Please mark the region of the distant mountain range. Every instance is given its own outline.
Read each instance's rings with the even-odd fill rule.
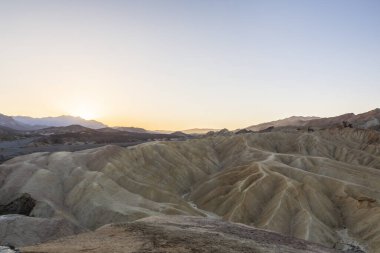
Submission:
[[[221,130],[222,129],[218,129],[204,128],[194,128],[192,129],[188,129],[180,131],[186,134],[205,134],[211,131],[217,132]]]
[[[380,125],[380,108],[375,109],[364,113],[358,114],[349,113],[334,117],[324,118],[317,119],[308,121],[305,126],[316,127],[320,127],[322,128],[328,126],[335,126],[342,125],[343,121],[344,121],[356,128],[373,129],[378,129]]]
[[[301,126],[305,125],[308,121],[317,119],[321,119],[318,117],[309,117],[297,116],[293,116],[291,117],[275,121],[268,122],[250,126],[246,128],[247,130],[256,131],[260,131],[270,127],[290,126]]]
[[[300,127],[308,127],[321,128],[342,126],[344,122],[349,125],[356,128],[375,129],[380,131],[380,109],[376,107],[376,109],[360,114],[349,113],[333,117],[322,118],[313,116],[309,117],[299,116],[294,116],[279,120],[254,125],[244,128],[245,130],[252,131],[262,131],[269,128]],[[73,125],[77,125],[93,129],[100,129],[104,132],[124,131],[138,133],[154,133],[169,134],[176,131],[164,130],[155,130],[151,131],[143,128],[133,127],[115,127],[111,128],[101,122],[93,120],[86,120],[82,118],[66,115],[55,117],[48,117],[36,118],[25,116],[9,116],[0,114],[0,127],[4,127],[10,129],[22,131],[26,131],[37,130],[52,127],[64,127]],[[211,131],[217,132],[221,129],[201,128],[194,128],[192,129],[181,130],[182,133],[187,134],[205,134]]]
[[[0,115],[0,126],[16,130],[30,130],[32,127],[28,125],[18,121],[9,116],[1,114]]]
[[[94,129],[98,129],[107,127],[108,126],[100,122],[93,120],[86,120],[80,117],[76,117],[67,115],[61,115],[63,116],[53,117],[48,117],[36,118],[25,116],[14,116],[12,117],[15,121],[30,127],[32,129],[39,129],[47,127],[59,127],[73,125],[79,125],[90,128]]]
[[[298,127],[315,128],[323,128],[343,126],[345,124],[354,128],[373,129],[380,130],[380,108],[375,109],[361,114],[347,113],[339,116],[322,118],[316,117],[308,117],[294,116],[287,118],[275,121],[260,124],[247,127],[245,129],[253,131],[260,131],[264,130],[268,128]]]

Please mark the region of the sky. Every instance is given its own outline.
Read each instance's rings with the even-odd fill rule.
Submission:
[[[249,0],[190,0],[74,1],[5,0],[0,2],[0,113],[8,115],[25,115],[37,117],[68,114],[101,121],[111,126],[136,126],[151,129],[184,129],[198,127],[234,129],[295,115],[312,116],[333,116],[349,112],[359,113],[380,107],[380,1],[362,0]]]

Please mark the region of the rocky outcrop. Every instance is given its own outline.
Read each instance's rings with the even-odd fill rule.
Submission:
[[[62,218],[43,218],[29,217],[21,215],[4,215],[0,217],[0,245],[12,245],[15,247],[19,247],[27,245],[32,245],[44,242],[66,236],[87,230],[81,229]]]
[[[0,246],[0,253],[20,253],[20,251],[14,247],[12,246]]]
[[[214,131],[210,131],[205,134],[206,137],[215,136],[229,136],[233,135],[233,132],[229,131],[228,129],[224,128],[225,129],[221,129],[221,130],[216,132]]]
[[[33,209],[36,203],[36,201],[32,198],[30,194],[26,193],[24,193],[19,197],[4,205],[0,205],[0,215],[13,214],[29,215]]]
[[[237,131],[236,130],[235,134],[242,134],[253,133],[253,131],[245,129],[241,129]]]

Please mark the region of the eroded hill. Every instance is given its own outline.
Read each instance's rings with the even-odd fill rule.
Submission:
[[[328,247],[342,248],[346,244],[359,244],[370,252],[380,252],[380,137],[378,132],[368,130],[346,129],[331,129],[312,133],[298,132],[288,133],[284,132],[254,133],[213,137],[177,142],[154,142],[127,148],[111,146],[77,152],[38,153],[15,158],[0,165],[0,204],[7,204],[22,193],[29,193],[37,202],[30,215],[42,218],[62,218],[83,229],[94,229],[109,223],[131,221],[150,216],[178,214],[197,216],[210,216],[269,230],[322,244]]]

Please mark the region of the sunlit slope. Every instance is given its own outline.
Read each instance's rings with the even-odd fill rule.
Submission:
[[[380,210],[379,206],[380,192],[380,171],[379,146],[368,144],[378,139],[376,135],[368,132],[344,131],[330,131],[321,133],[303,134],[268,133],[263,135],[253,135],[245,136],[240,139],[234,138],[234,143],[225,157],[232,157],[222,166],[223,170],[198,184],[192,192],[190,198],[194,200],[200,208],[211,211],[229,220],[267,229],[332,246],[341,240],[339,234],[345,234],[344,229],[348,229],[349,234],[368,243],[372,250],[380,249]]]
[[[320,243],[331,247],[343,240],[352,239],[366,245],[373,252],[380,252],[380,140],[378,132],[350,129],[337,129],[306,133],[292,133],[276,132],[213,137],[181,142],[158,142],[139,145],[131,148],[123,148],[112,146],[72,153],[64,152],[50,154],[41,153],[15,158],[0,166],[0,203],[5,203],[13,199],[17,193],[28,192],[39,201],[32,214],[39,217],[63,217],[78,225],[93,229],[110,222],[129,221],[148,216],[164,214],[207,215],[216,215],[226,219]]]

